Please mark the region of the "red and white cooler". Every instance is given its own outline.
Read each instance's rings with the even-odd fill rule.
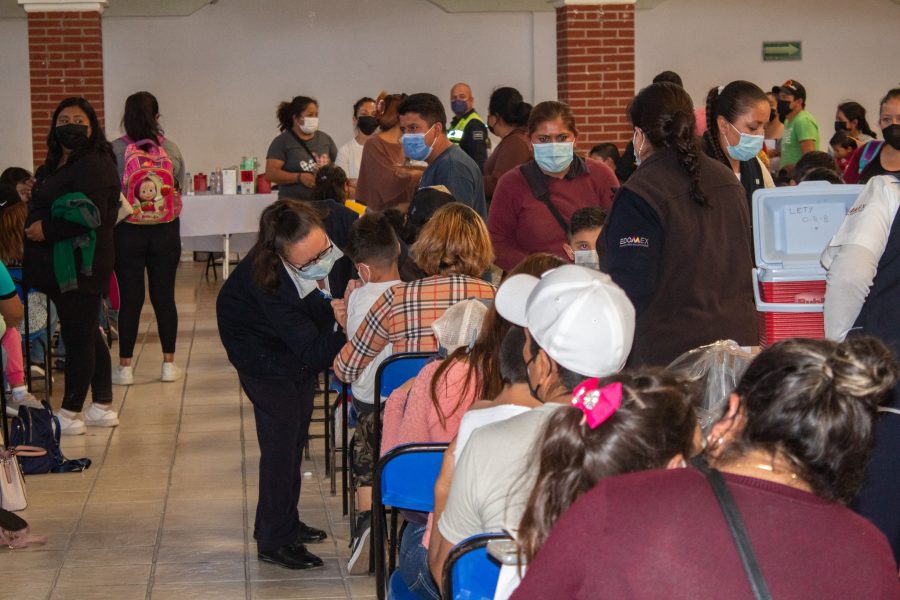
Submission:
[[[756,267],[752,274],[759,333],[759,345],[764,348],[780,340],[796,337],[824,339],[824,321],[823,314],[826,279],[825,272],[820,263],[821,254],[841,225],[864,185],[833,185],[826,182],[806,182],[796,186],[756,190],[752,200]]]

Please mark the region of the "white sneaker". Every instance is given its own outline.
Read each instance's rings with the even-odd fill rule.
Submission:
[[[181,378],[182,372],[180,368],[173,362],[163,362],[161,370],[161,382],[174,382]]]
[[[133,370],[132,366],[126,366],[118,365],[113,370],[111,375],[112,383],[115,385],[120,385],[125,386],[134,384]]]
[[[46,374],[45,370],[37,364],[32,364],[30,367],[30,372],[32,377],[43,378]]]
[[[118,416],[116,412],[110,409],[106,409],[102,408],[97,404],[92,403],[90,407],[83,412],[84,420],[86,425],[101,427],[116,427],[119,423]]]
[[[57,412],[57,417],[60,424],[60,431],[61,435],[82,435],[86,433],[86,427],[84,422],[76,417],[70,419],[62,414]]]

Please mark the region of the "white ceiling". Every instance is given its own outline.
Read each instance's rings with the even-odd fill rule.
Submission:
[[[189,16],[209,4],[214,4],[217,0],[109,0],[108,8],[104,12],[104,17],[167,16]],[[547,0],[424,0],[432,3],[448,13],[481,12],[541,12],[554,10],[552,4]],[[25,18],[25,13],[16,0],[0,0],[0,18]],[[637,0],[636,8],[641,9],[651,9],[667,0]],[[241,0],[249,3],[254,0]],[[899,3],[900,0],[892,0]]]

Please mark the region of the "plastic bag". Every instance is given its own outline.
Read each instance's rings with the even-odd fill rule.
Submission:
[[[714,422],[722,416],[730,394],[734,391],[739,380],[754,357],[748,349],[742,347],[732,340],[724,340],[688,351],[677,358],[668,366],[670,370],[703,386],[703,391],[699,405],[695,407],[701,428],[705,436]]]

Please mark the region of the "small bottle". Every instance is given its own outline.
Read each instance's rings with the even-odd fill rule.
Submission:
[[[223,195],[223,173],[221,168],[216,168],[216,194]]]
[[[211,171],[209,177],[208,185],[207,189],[209,193],[216,194],[217,192],[217,177],[215,171]]]
[[[184,194],[187,195],[194,195],[195,191],[193,181],[193,175],[189,172],[185,172],[184,181],[181,187]]]

